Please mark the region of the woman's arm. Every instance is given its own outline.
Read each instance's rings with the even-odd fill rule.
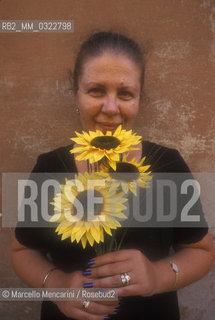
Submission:
[[[39,251],[32,249],[26,247],[21,244],[14,238],[11,249],[11,262],[14,269],[18,276],[27,284],[32,287],[37,288],[41,288],[44,277],[51,268],[56,267],[44,257],[45,256]],[[64,280],[64,273],[57,269],[47,278],[45,285],[47,287],[53,287],[57,288],[59,283]]]
[[[175,277],[174,271],[173,271],[169,262],[170,261],[174,262],[177,266],[179,270],[179,275],[177,285],[177,289],[182,288],[198,280],[208,273],[212,266],[214,261],[214,250],[212,240],[208,233],[201,241],[187,245],[178,245],[175,247],[176,253],[170,257],[159,261],[155,263],[156,274],[157,282],[156,293],[164,292],[169,291],[174,289]]]
[[[15,271],[20,278],[31,287],[41,288],[44,277],[51,268],[56,267],[48,261],[43,254],[38,251],[26,247],[22,245],[15,239],[13,240],[11,251],[11,259],[12,265]],[[82,308],[82,301],[72,300],[74,301],[54,301],[63,314],[69,317],[81,320],[103,320],[107,314],[114,314],[115,307],[118,306],[118,302],[114,301],[111,305],[106,305],[91,301],[86,313]],[[57,268],[50,274],[45,282],[45,288],[82,288],[84,283],[88,281],[83,275],[81,271],[78,271],[70,273],[65,273]]]
[[[146,296],[175,290],[175,285],[176,275],[169,262],[170,260],[178,266],[179,270],[179,276],[177,286],[177,288],[181,288],[193,282],[198,280],[208,272],[212,266],[214,257],[213,246],[210,236],[207,234],[201,241],[188,245],[181,245],[177,247],[177,252],[173,255],[155,262],[151,262],[141,251],[135,250],[123,250],[106,254],[95,258],[95,262],[92,267],[92,277],[94,277],[94,287],[118,287],[119,291],[118,292],[119,296],[133,296],[137,295]],[[127,272],[131,279],[129,285],[123,287],[120,274]],[[98,277],[103,277],[99,279]]]

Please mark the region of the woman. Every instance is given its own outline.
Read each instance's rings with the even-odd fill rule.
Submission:
[[[121,250],[96,257],[93,248],[89,247],[84,250],[67,240],[61,241],[52,228],[16,228],[16,235],[12,247],[12,263],[16,273],[31,287],[62,288],[69,287],[74,288],[89,287],[102,288],[110,287],[119,288],[120,308],[117,303],[68,301],[45,302],[42,307],[41,319],[83,319],[96,320],[113,318],[118,319],[179,319],[176,290],[196,281],[209,271],[213,262],[213,247],[207,228],[182,229],[152,228],[145,229],[143,233],[140,228],[135,229],[129,228]],[[132,129],[137,116],[142,95],[144,76],[144,62],[141,51],[134,41],[124,36],[110,32],[102,32],[93,35],[82,45],[75,64],[74,75],[74,90],[76,95],[77,107],[84,130],[100,130],[104,133],[108,130],[113,132],[120,124],[126,129]],[[188,168],[176,150],[170,149],[148,142],[139,143],[139,150],[129,152],[128,159],[135,157],[138,162],[145,154],[154,172],[189,172]],[[73,146],[61,148],[40,156],[33,172],[87,172],[87,165],[85,161],[77,161],[69,151]],[[169,258],[169,251],[172,246],[176,252]]]

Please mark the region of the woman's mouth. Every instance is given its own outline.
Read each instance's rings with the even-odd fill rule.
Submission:
[[[109,123],[97,122],[97,123],[96,127],[97,126],[101,129],[107,131],[112,131],[116,129],[120,124],[121,123]]]

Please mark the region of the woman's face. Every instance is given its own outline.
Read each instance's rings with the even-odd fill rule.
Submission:
[[[106,52],[97,57],[92,57],[87,60],[83,66],[82,74],[79,80],[79,87],[76,98],[79,108],[81,121],[84,130],[94,130],[98,129],[103,132],[110,131],[114,131],[120,123],[125,129],[131,129],[138,112],[140,100],[140,94],[141,90],[140,81],[140,70],[137,64],[127,57],[121,54],[117,54],[112,52]]]

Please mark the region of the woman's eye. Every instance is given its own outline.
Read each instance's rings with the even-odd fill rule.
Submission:
[[[120,91],[119,94],[119,96],[125,99],[129,99],[133,97],[133,94],[131,92],[127,91]]]
[[[100,88],[93,88],[89,90],[89,93],[95,96],[102,96],[100,95],[104,94],[104,89]]]

